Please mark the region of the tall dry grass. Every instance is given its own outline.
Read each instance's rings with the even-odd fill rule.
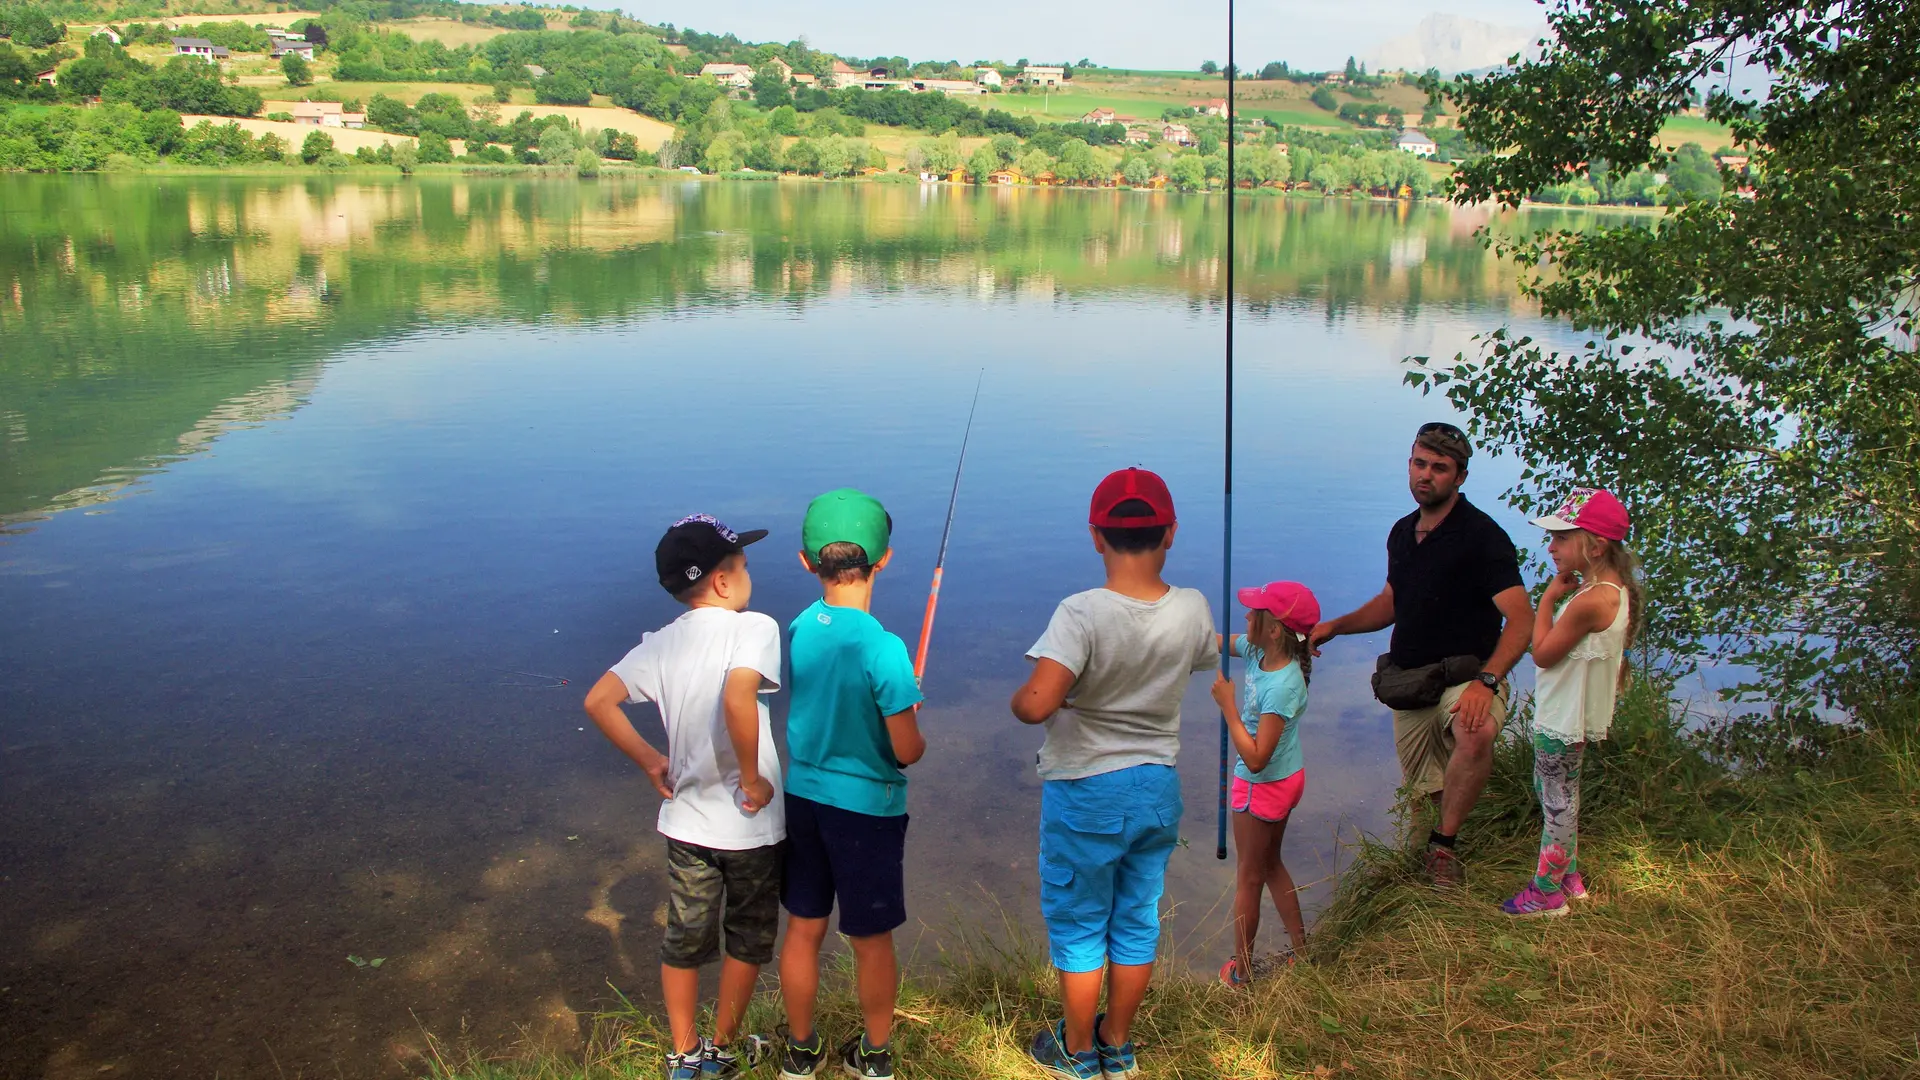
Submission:
[[[1462,895],[1439,895],[1419,882],[1412,856],[1396,846],[1368,841],[1315,930],[1310,960],[1237,992],[1200,978],[1165,978],[1154,988],[1134,1032],[1149,1077],[1266,1080],[1295,1077],[1920,1077],[1920,925],[1914,900],[1920,827],[1920,709],[1908,704],[1814,736],[1701,728],[1672,715],[1662,687],[1645,686],[1624,704],[1617,738],[1590,756],[1581,854],[1592,895],[1564,919],[1509,920],[1496,907],[1531,871],[1538,816],[1532,805],[1529,756],[1518,742],[1503,748],[1465,849],[1473,881]],[[902,995],[896,1040],[902,1076],[942,1080],[1039,1076],[1023,1054],[1030,1033],[1054,1015],[1053,979],[1036,944],[1004,931],[962,939],[933,971],[913,972]],[[600,1018],[592,1048],[581,1059],[494,1060],[442,1052],[429,1073],[450,1080],[579,1080],[660,1075],[663,1022],[649,1010],[626,1007]],[[819,1023],[829,1037],[857,1030],[849,971],[830,974]],[[780,1018],[772,992],[754,1003],[751,1024],[771,1031]]]

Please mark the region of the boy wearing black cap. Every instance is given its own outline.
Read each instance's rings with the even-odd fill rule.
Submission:
[[[644,639],[598,681],[585,700],[586,711],[603,734],[642,769],[662,797],[657,828],[667,839],[668,915],[662,948],[661,979],[674,1044],[666,1060],[669,1080],[732,1076],[752,1066],[771,1048],[768,1038],[738,1033],[761,966],[771,960],[777,932],[785,821],[777,786],[780,772],[763,695],[779,689],[780,631],[771,617],[746,610],[752,588],[744,548],[767,535],[765,529],[738,533],[702,513],[675,521],[655,548],[659,582],[689,610]],[[721,957],[723,931],[725,950],[712,1040],[696,1033],[699,968]],[[658,705],[667,740],[665,755],[638,734],[620,706],[644,701]]]
[[[1189,677],[1218,665],[1218,637],[1206,597],[1197,590],[1169,586],[1161,576],[1177,527],[1171,495],[1161,477],[1143,469],[1124,469],[1107,476],[1094,491],[1089,518],[1091,538],[1105,565],[1106,585],[1068,597],[1059,604],[1043,636],[1026,652],[1034,671],[1012,701],[1012,713],[1025,724],[1045,724],[1046,738],[1037,760],[1042,789],[1039,865],[1041,902],[1052,962],[1060,974],[1065,1018],[1037,1034],[1029,1051],[1036,1062],[1059,1076],[1124,1080],[1137,1071],[1129,1027],[1147,991],[1160,934],[1158,907],[1169,857],[1177,843],[1183,807],[1175,766],[1179,747],[1180,703]],[[1108,1012],[1096,1015],[1104,975]]]

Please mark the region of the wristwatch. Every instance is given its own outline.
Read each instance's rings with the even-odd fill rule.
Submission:
[[[1490,672],[1482,671],[1474,676],[1474,680],[1485,686],[1491,691],[1498,692],[1501,681],[1500,677]]]

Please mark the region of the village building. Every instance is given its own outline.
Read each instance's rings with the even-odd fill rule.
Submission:
[[[763,68],[771,68],[783,81],[790,81],[793,77],[794,73],[790,64],[778,57],[771,57],[763,64]]]
[[[942,79],[917,79],[912,81],[912,89],[918,92],[938,92],[951,96],[972,96],[986,93],[985,89],[973,82],[966,80]]]
[[[308,60],[313,60],[314,45],[303,37],[282,31],[271,29],[267,31],[270,42],[270,53],[273,58],[278,58],[288,54],[294,54]]]
[[[344,112],[342,104],[335,102],[321,102],[303,101],[294,104],[291,113],[294,123],[318,127],[338,127],[359,129],[364,127],[367,115],[363,112]]]
[[[1161,140],[1183,146],[1189,146],[1194,145],[1196,141],[1190,129],[1185,125],[1173,123],[1165,123],[1161,129]]]
[[[1145,144],[1153,142],[1155,135],[1151,128],[1141,125],[1129,126],[1124,140],[1130,144]]]
[[[708,63],[703,66],[698,75],[716,79],[720,84],[731,89],[742,90],[750,89],[755,72],[749,65],[721,63]]]
[[[57,85],[57,66],[46,69],[35,74],[35,78],[40,82],[50,85]]]
[[[171,39],[175,55],[199,57],[209,63],[217,63],[231,54],[227,47],[215,45],[205,38],[175,37]]]
[[[1190,106],[1199,114],[1225,118],[1228,112],[1226,99],[1218,98],[1201,101],[1190,102]]]
[[[1080,123],[1103,125],[1118,122],[1116,110],[1101,107],[1091,110],[1080,118]]]
[[[1438,148],[1433,140],[1418,130],[1409,129],[1402,132],[1395,141],[1395,146],[1400,150],[1423,158],[1434,156]]]
[[[112,44],[119,45],[123,43],[120,34],[110,27],[102,27],[93,31],[90,36],[95,37],[106,37]]]
[[[809,73],[795,73],[790,76],[792,82],[803,87],[816,88],[820,85],[820,80],[815,76]]]
[[[1064,68],[1060,66],[1036,65],[1028,64],[1016,80],[1026,85],[1057,88],[1065,81]]]
[[[1320,77],[1320,81],[1324,84],[1330,86],[1342,86],[1346,85],[1348,81],[1344,72],[1325,72]]]
[[[841,60],[835,59],[832,63],[830,73],[827,79],[827,85],[831,88],[841,88],[860,85],[864,78],[864,73],[855,69]]]
[[[524,66],[530,78],[537,79],[546,77],[548,73],[547,69],[537,64],[525,64]]]
[[[975,82],[982,87],[991,88],[998,88],[1003,86],[1003,78],[998,70],[988,67],[979,69],[975,77]]]

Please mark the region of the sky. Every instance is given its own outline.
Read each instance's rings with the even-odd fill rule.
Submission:
[[[745,40],[786,42],[803,36],[815,48],[852,57],[904,56],[911,60],[1077,61],[1083,57],[1109,67],[1196,68],[1203,60],[1226,60],[1226,3],[1188,6],[1130,0],[975,0],[964,3],[901,3],[896,0],[840,0],[824,4],[797,4],[787,0],[576,0],[597,8],[619,8],[642,20],[716,33],[733,32]],[[1424,16],[1441,12],[1501,25],[1528,26],[1544,21],[1542,6],[1530,0],[1419,0],[1237,0],[1235,54],[1243,69],[1278,59],[1307,70],[1333,68],[1391,38],[1410,32]]]

